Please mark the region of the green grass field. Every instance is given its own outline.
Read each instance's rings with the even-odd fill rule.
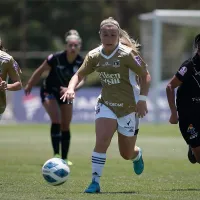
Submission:
[[[72,144],[69,158],[74,164],[71,168],[71,174],[69,180],[64,184],[60,186],[51,186],[46,183],[41,174],[41,168],[43,163],[52,156],[52,151],[50,141],[48,125],[24,125],[0,126],[0,200],[97,200],[155,200],[200,200],[200,172],[198,164],[192,165],[187,159],[187,147],[180,134],[177,126],[163,125],[156,126],[150,125],[142,125],[138,140],[138,145],[142,147],[145,164],[145,170],[143,174],[139,176],[135,175],[132,170],[132,165],[130,161],[125,161],[120,157],[117,145],[117,138],[115,136],[107,154],[107,159],[101,182],[102,194],[84,194],[83,191],[87,187],[91,180],[91,166],[90,157],[94,144],[95,138],[93,125],[73,125],[71,129],[73,134],[72,139]]]

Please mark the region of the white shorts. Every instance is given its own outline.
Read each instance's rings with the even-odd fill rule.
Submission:
[[[2,114],[0,114],[0,121],[2,117]]]
[[[136,113],[134,112],[123,117],[117,118],[117,116],[106,106],[104,104],[98,103],[96,107],[95,108],[96,113],[95,118],[95,119],[102,118],[107,118],[116,119],[118,124],[118,126],[117,131],[125,136],[130,137],[136,135],[137,135],[139,126],[139,119],[140,118],[136,117]]]

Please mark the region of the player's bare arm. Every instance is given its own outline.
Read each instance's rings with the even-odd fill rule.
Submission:
[[[12,91],[16,91],[21,89],[22,87],[21,78],[20,80],[19,70],[20,72],[18,64],[12,59],[7,64],[7,73],[12,82],[11,84],[7,84],[6,81],[2,81],[1,84],[2,88],[1,89]]]
[[[182,83],[175,75],[170,81],[167,86],[166,88],[166,92],[169,106],[171,111],[171,115],[169,121],[172,124],[176,124],[178,123],[178,119],[177,110],[175,102],[175,89],[181,85]]]
[[[139,117],[142,118],[148,113],[147,105],[146,102],[146,98],[148,94],[149,89],[151,80],[151,77],[148,71],[146,70],[143,74],[139,76],[140,82],[140,93],[139,100],[137,104],[137,112]]]
[[[61,98],[64,102],[65,100],[72,101],[75,97],[75,90],[80,83],[82,83],[80,82],[84,80],[84,76],[81,76],[80,73],[76,72],[78,73],[74,74],[74,75],[70,81],[67,89],[63,96]]]
[[[29,80],[26,86],[25,87],[25,93],[26,95],[30,94],[31,91],[33,86],[37,84],[39,82],[40,78],[43,73],[43,72],[48,71],[50,70],[50,66],[48,65],[46,59],[35,71]]]

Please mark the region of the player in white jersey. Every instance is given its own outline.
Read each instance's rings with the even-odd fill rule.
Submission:
[[[70,101],[74,99],[75,95],[75,88],[83,78],[94,71],[99,72],[99,76],[102,84],[102,91],[96,107],[96,118],[95,122],[96,128],[96,142],[94,150],[92,154],[92,182],[85,191],[87,193],[96,193],[100,192],[100,187],[99,182],[106,159],[106,153],[115,132],[116,130],[118,133],[118,141],[120,154],[124,159],[132,161],[134,170],[137,175],[140,175],[144,169],[144,163],[142,157],[142,152],[140,148],[136,146],[137,133],[138,133],[139,118],[144,117],[148,112],[146,103],[150,82],[150,75],[146,69],[146,65],[138,53],[137,44],[129,36],[125,31],[121,29],[117,21],[112,18],[109,18],[101,22],[100,29],[100,36],[102,44],[101,46],[89,52],[80,68],[72,78],[65,93],[61,98],[64,100],[67,99]],[[137,78],[139,78],[140,86],[138,84]]]

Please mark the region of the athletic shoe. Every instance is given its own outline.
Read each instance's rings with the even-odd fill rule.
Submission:
[[[133,161],[133,167],[136,174],[138,175],[142,174],[142,173],[144,169],[144,162],[142,156],[142,150],[140,149],[138,150],[141,152],[141,156],[140,156],[139,160],[135,161]]]
[[[100,187],[99,183],[98,183],[93,180],[92,182],[85,191],[85,193],[99,193],[100,191]]]

